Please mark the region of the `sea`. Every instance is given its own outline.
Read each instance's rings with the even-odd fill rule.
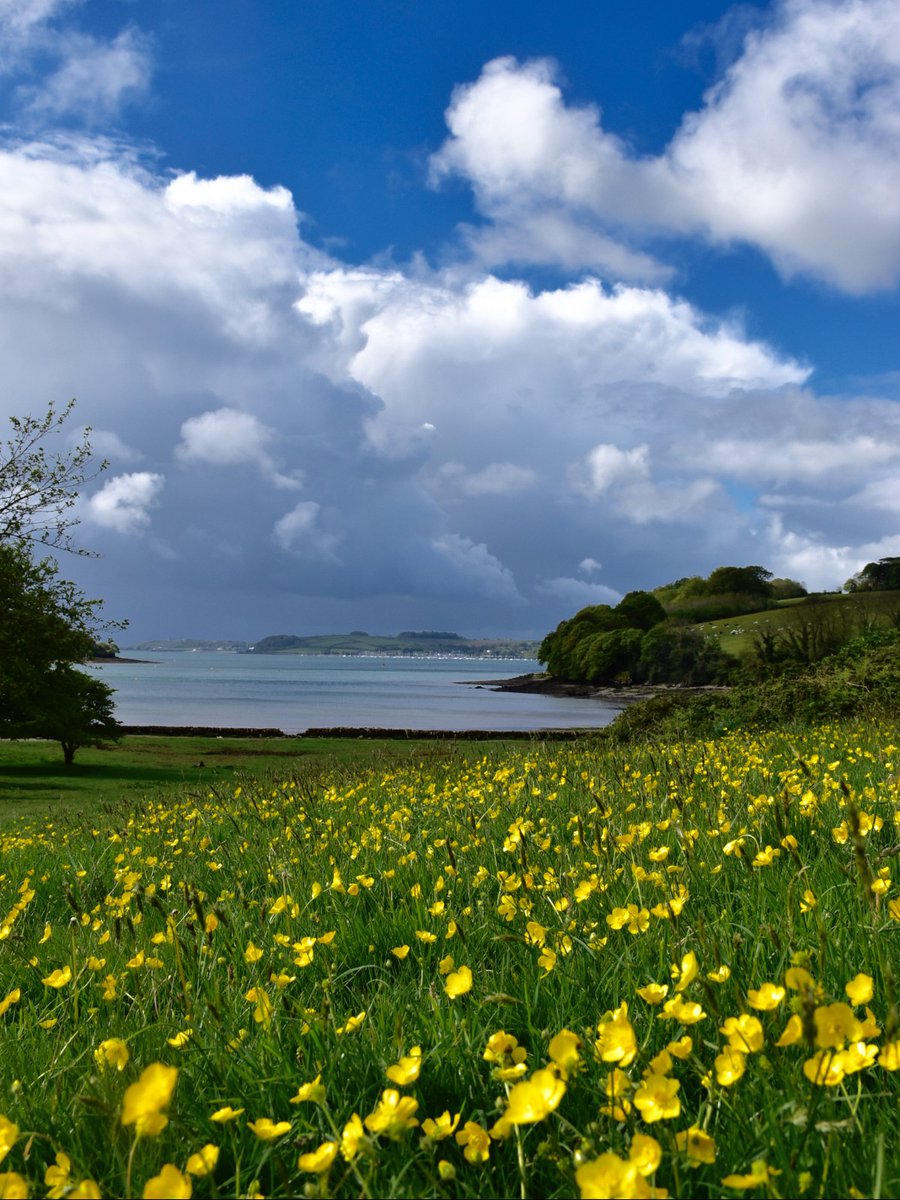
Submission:
[[[455,731],[480,730],[501,732],[608,726],[621,708],[607,700],[493,691],[488,682],[542,669],[537,661],[518,659],[414,658],[299,655],[257,655],[223,651],[132,652],[145,661],[90,664],[89,670],[114,689],[115,715],[124,725],[193,726],[228,728],[273,728],[294,735],[312,728],[339,727]]]

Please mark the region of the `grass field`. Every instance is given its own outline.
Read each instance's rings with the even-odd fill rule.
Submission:
[[[183,737],[125,736],[120,742],[79,750],[73,767],[65,768],[59,744],[42,741],[0,741],[0,829],[14,819],[66,816],[71,819],[113,812],[118,805],[185,788],[198,790],[231,785],[239,772],[317,772],[360,763],[388,765],[411,757],[426,758],[451,754],[469,757],[507,743],[454,742],[451,748],[438,742],[413,739]]]
[[[413,748],[403,759],[347,762],[280,762],[274,774],[171,782],[142,803],[6,826],[0,833],[0,1021],[5,1033],[0,1116],[0,1195],[99,1196],[738,1196],[900,1196],[900,1041],[896,973],[900,935],[896,856],[900,835],[900,728],[873,724],[622,749],[583,744]]]
[[[755,635],[760,628],[775,628],[814,616],[819,604],[859,611],[878,624],[887,625],[892,615],[900,610],[900,592],[894,591],[848,594],[827,594],[817,597],[817,605],[811,605],[803,600],[782,601],[778,607],[760,612],[703,623],[698,626],[703,632],[717,636],[723,649],[738,658],[744,657],[752,651]]]

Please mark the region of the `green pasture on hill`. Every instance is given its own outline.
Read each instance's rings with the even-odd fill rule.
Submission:
[[[781,601],[776,608],[702,623],[697,626],[702,632],[718,636],[722,649],[738,658],[744,658],[753,648],[755,635],[763,628],[776,628],[802,619],[805,613],[812,620],[824,605],[856,608],[882,626],[887,626],[893,613],[900,609],[900,591],[882,591],[850,594],[825,594],[814,597],[814,603],[807,598]]]

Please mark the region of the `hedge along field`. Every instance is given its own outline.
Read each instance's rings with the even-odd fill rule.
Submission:
[[[871,724],[645,748],[525,747],[478,759],[340,772],[316,785],[301,776],[149,802],[116,823],[19,825],[0,834],[0,1023],[3,1027],[0,1195],[95,1196],[737,1196],[899,1196],[900,1025],[894,972],[900,935],[900,901],[892,874],[900,841],[900,728]]]

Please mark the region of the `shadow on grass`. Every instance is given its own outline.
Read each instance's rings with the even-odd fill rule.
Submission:
[[[93,780],[104,783],[145,784],[149,787],[196,782],[211,783],[239,769],[238,765],[218,764],[211,768],[199,766],[168,767],[132,766],[121,764],[75,764],[69,768],[60,768],[48,763],[4,765],[0,770],[0,792],[9,788],[24,790],[42,790],[54,784],[67,789],[80,782]]]

